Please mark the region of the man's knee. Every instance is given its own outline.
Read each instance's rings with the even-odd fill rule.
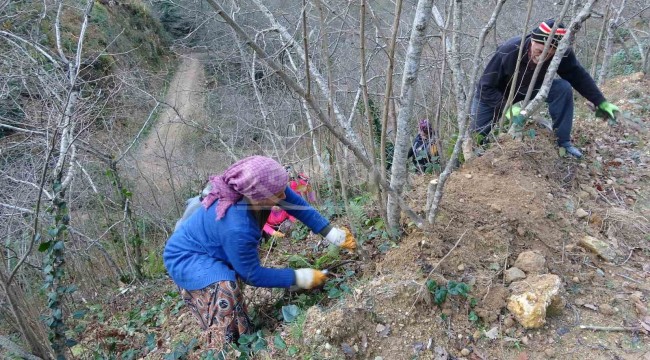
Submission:
[[[554,79],[550,91],[553,93],[558,94],[562,94],[569,95],[573,96],[572,88],[571,84],[567,81],[563,79]]]

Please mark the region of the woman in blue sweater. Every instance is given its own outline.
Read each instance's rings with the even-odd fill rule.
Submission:
[[[331,243],[352,251],[356,248],[356,241],[348,230],[332,227],[327,220],[287,186],[288,176],[284,168],[273,159],[260,156],[252,156],[236,162],[222,174],[210,178],[212,189],[202,201],[202,206],[178,226],[166,244],[163,257],[168,273],[181,290],[182,296],[206,334],[209,347],[220,349],[224,343],[237,340],[239,336],[252,330],[238,280],[253,286],[287,288],[294,286],[305,289],[309,289],[323,285],[327,276],[317,269],[280,269],[263,267],[260,262],[258,248],[263,228],[272,206],[277,205],[305,224],[315,233],[319,233]]]

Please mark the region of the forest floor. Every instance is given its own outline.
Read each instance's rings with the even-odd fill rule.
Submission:
[[[353,201],[364,209],[359,218],[364,226],[356,229],[366,256],[334,252],[321,243],[319,238],[297,227],[291,237],[262,244],[260,258],[269,266],[329,265],[352,260],[334,271],[338,274],[321,290],[296,293],[280,290],[246,288],[245,295],[255,322],[263,331],[231,351],[226,357],[326,359],[579,359],[650,359],[650,321],[648,310],[650,295],[650,177],[649,169],[650,83],[636,74],[609,80],[602,90],[623,112],[618,124],[610,125],[587,112],[586,107],[579,104],[573,133],[575,142],[585,153],[583,160],[560,156],[549,131],[532,126],[537,134],[522,141],[502,139],[481,156],[462,165],[449,179],[434,228],[425,232],[405,222],[406,233],[397,244],[373,238],[381,227],[372,201],[361,196]],[[122,353],[122,358],[209,358],[199,338],[199,328],[178,297],[177,289],[168,278],[122,288],[102,310],[92,312],[80,347],[100,343]],[[560,280],[565,307],[546,317],[546,323],[538,329],[524,329],[506,307],[512,289],[504,274],[514,265],[521,253],[533,251],[541,261],[528,265],[523,283],[539,274],[555,274]],[[405,194],[410,205],[417,210],[423,209],[427,185],[433,176],[412,176]],[[608,261],[577,244],[587,236],[598,238],[610,246]],[[600,326],[600,330],[581,329],[579,325]],[[350,218],[339,218],[333,222],[350,224]],[[426,287],[426,279],[434,279],[436,284]]]

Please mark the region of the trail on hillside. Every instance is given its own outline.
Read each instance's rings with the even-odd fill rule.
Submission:
[[[180,189],[187,184],[188,180],[194,177],[195,169],[185,136],[189,132],[188,119],[204,117],[203,105],[204,101],[204,82],[205,74],[199,57],[196,53],[184,56],[169,86],[160,116],[156,123],[133,155],[133,164],[135,171],[135,181],[136,193],[139,197],[138,204],[157,207],[165,213],[179,211],[175,201],[180,195]]]

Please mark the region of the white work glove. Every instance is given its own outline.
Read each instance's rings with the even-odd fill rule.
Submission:
[[[327,279],[327,275],[321,271],[315,269],[305,268],[294,270],[295,274],[295,285],[300,288],[305,289],[311,289],[323,285]]]
[[[356,249],[356,241],[354,237],[348,229],[344,227],[341,229],[334,227],[329,232],[325,237],[327,241],[333,244],[348,250],[353,251]]]

